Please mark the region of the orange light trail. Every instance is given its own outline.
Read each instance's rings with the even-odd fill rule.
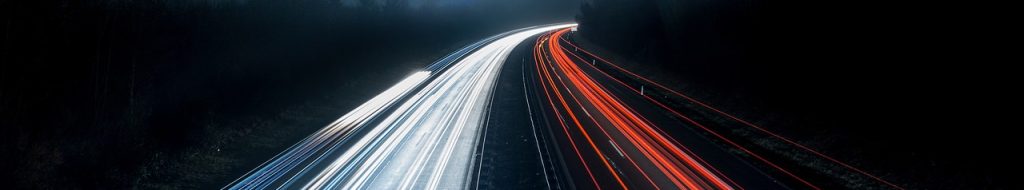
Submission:
[[[560,113],[556,111],[555,113],[562,128],[568,138],[573,149],[575,153],[582,163],[587,173],[591,180],[594,184],[597,189],[601,189],[601,188],[589,167],[586,161],[582,156],[575,142],[571,136],[565,123]],[[552,108],[556,108],[554,103],[550,94],[545,90],[544,92],[549,104]],[[539,52],[539,49],[535,49],[534,60],[541,60],[543,59],[538,52]],[[547,90],[547,84],[541,83],[542,88]],[[536,44],[540,45],[541,41],[537,38],[538,40]],[[537,76],[543,80],[544,80],[543,75]],[[540,67],[538,67],[538,72],[540,72]]]
[[[583,135],[591,147],[595,152],[598,156],[602,158],[601,160],[604,165],[610,172],[616,180],[624,189],[628,189],[628,188],[619,176],[617,172],[613,169],[611,165],[607,160],[604,155],[593,141],[591,137],[583,127],[583,126],[579,121],[575,114],[566,102],[564,98],[559,91],[555,90],[554,93],[562,105],[568,113],[573,122],[577,127]],[[545,76],[550,86],[555,86],[553,80],[547,71],[545,67],[539,67],[542,69]]]
[[[796,180],[813,189],[820,189],[815,185],[798,176],[776,164],[740,145],[718,133],[688,117],[676,111],[652,98],[647,96],[642,96],[646,99],[654,103],[660,107],[669,111],[673,114],[711,134],[719,139],[762,162]],[[609,74],[596,68],[594,68],[604,75],[625,86],[636,93],[640,93],[640,91],[613,77]],[[577,58],[582,60],[584,60],[577,55],[570,53]],[[725,177],[727,180],[732,181],[730,178]],[[720,170],[715,172],[721,174]],[[563,48],[563,50],[568,50]],[[712,169],[717,170],[712,167]]]
[[[867,172],[827,155],[784,137],[768,130],[760,126],[739,118],[733,115],[720,110],[705,103],[646,78],[636,74],[617,65],[603,58],[581,48],[569,41],[561,38],[560,40],[602,62],[606,63],[614,68],[651,84],[657,87],[667,91],[672,94],[685,99],[688,101],[747,126],[769,135],[786,143],[794,146],[837,164],[843,167],[873,179],[896,189],[904,189],[904,188]],[[652,99],[648,98],[652,101],[657,101]],[[636,90],[629,86],[630,89]]]
[[[604,136],[610,139],[614,145],[631,145],[622,148],[632,147],[658,170],[648,171],[638,165],[628,151],[620,152],[644,178],[656,188],[660,188],[647,173],[653,172],[662,174],[666,178],[678,189],[733,189],[734,187],[718,177],[722,173],[711,167],[715,173],[705,167],[708,163],[697,157],[689,155],[687,149],[673,139],[669,140],[662,132],[636,113],[581,70],[577,64],[564,52],[558,40],[569,30],[560,30],[537,42],[534,55],[537,65],[538,78],[542,81],[544,90],[555,113],[560,115],[559,108],[555,106],[554,99],[549,94],[554,93],[563,110],[572,118],[573,122],[612,175],[622,188],[627,188],[623,180],[612,166],[578,119],[555,82],[556,79],[572,99],[591,119],[596,124]],[[628,143],[617,142],[591,114],[571,88],[575,90],[602,116],[608,120],[615,131],[625,137]],[[595,180],[591,170],[587,173]],[[552,61],[548,61],[545,55],[549,56]],[[572,139],[571,135],[566,131],[567,136]],[[548,51],[542,51],[546,45]],[[730,183],[735,184],[730,178]]]

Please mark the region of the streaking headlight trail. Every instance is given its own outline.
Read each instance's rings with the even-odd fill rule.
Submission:
[[[284,174],[302,164],[304,160],[323,152],[331,145],[351,134],[349,132],[364,124],[370,119],[380,114],[383,109],[392,104],[399,98],[427,79],[430,75],[430,71],[421,71],[415,73],[346,114],[334,122],[311,135],[288,149],[250,173],[247,177],[238,180],[230,189],[253,189],[266,188],[277,179],[281,178]]]
[[[572,27],[577,24],[560,24],[526,28],[498,35],[466,47],[430,66],[427,71],[416,73],[352,111],[330,125],[308,137],[228,186],[227,189],[297,188],[314,189],[457,189],[467,188],[472,174],[473,156],[486,115],[499,70],[507,57],[518,44],[534,35],[562,28]]]
[[[527,30],[499,39],[469,55],[442,74],[361,139],[305,187],[310,188],[326,188],[409,189],[443,189],[464,188],[470,175],[471,159],[480,129],[483,124],[484,114],[500,67],[514,47],[531,36],[551,30],[573,26],[571,25],[557,25]]]

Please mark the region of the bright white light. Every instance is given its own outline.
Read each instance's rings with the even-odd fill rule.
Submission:
[[[480,134],[480,128],[485,124],[484,117],[500,69],[508,55],[520,43],[531,36],[557,29],[575,26],[575,24],[566,24],[528,29],[505,36],[481,48],[449,68],[403,104],[377,126],[358,139],[333,162],[304,187],[316,189],[331,188],[358,189],[460,189],[465,187],[472,163],[472,156]]]
[[[432,76],[430,71],[417,72],[348,113],[326,127],[308,137],[232,184],[228,189],[302,188],[325,189],[461,189],[466,187],[475,150],[491,96],[500,69],[508,55],[520,43],[531,36],[557,29],[576,26],[574,23],[521,29],[497,35],[457,51],[427,68],[440,73],[418,91],[412,93]],[[464,57],[460,55],[478,47],[476,51]],[[461,61],[449,64],[461,56]],[[409,98],[397,105],[399,99]]]
[[[265,188],[278,179],[288,171],[300,165],[305,160],[329,146],[333,142],[350,134],[349,132],[362,125],[369,119],[381,113],[383,109],[394,103],[397,99],[406,94],[428,78],[431,72],[427,71],[420,71],[409,76],[387,90],[354,109],[326,127],[316,132],[288,149],[250,173],[251,174],[239,180],[229,189],[260,189]]]

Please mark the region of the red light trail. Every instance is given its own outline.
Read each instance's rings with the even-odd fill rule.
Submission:
[[[577,46],[571,42],[562,38],[562,36],[558,36],[556,40],[551,40],[554,45],[559,41],[564,42],[576,50],[584,53],[597,60],[610,66],[615,69],[652,85],[671,94],[684,99],[703,108],[707,109],[715,113],[752,128],[800,149],[827,160],[896,189],[904,189],[904,188],[834,158],[777,134],[757,125],[720,110],[696,99],[639,75],[632,72],[597,55]],[[647,96],[642,96],[646,99],[667,110],[686,121],[699,127],[731,145],[747,153],[753,157],[773,167],[790,176],[811,188],[818,189],[818,187],[760,156],[754,153],[703,125],[700,124],[688,117],[659,101]],[[641,91],[633,87],[590,64],[584,64],[591,67],[620,84],[639,94]],[[561,52],[565,52],[580,60],[586,60],[564,47],[558,46]]]
[[[615,178],[615,185],[625,189],[631,187],[644,187],[678,189],[732,189],[740,187],[700,158],[687,152],[687,148],[671,139],[660,130],[626,105],[583,71],[563,50],[559,40],[569,29],[565,29],[543,36],[537,41],[534,56],[539,80],[550,107],[557,117],[565,135],[596,188],[602,188],[603,178]],[[594,174],[600,170],[592,170],[594,162],[587,162],[584,155],[596,154],[600,162],[609,175]],[[582,136],[590,150],[577,149],[578,136]],[[598,142],[598,138],[609,140],[608,146]],[[617,165],[613,163],[624,161],[630,165]],[[575,125],[576,131],[570,131],[569,125]],[[617,153],[623,158],[608,157]],[[589,122],[579,118],[584,116],[589,118]],[[638,178],[641,180],[628,180],[631,178]],[[666,181],[668,184],[657,183]],[[571,122],[566,121],[566,115]]]

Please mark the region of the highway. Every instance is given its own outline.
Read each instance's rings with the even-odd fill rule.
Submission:
[[[576,45],[566,38],[576,24],[552,24],[513,30],[484,39],[456,51],[408,77],[229,184],[223,189],[503,189],[512,188],[535,189],[821,189],[807,179],[737,143],[707,126],[715,123],[668,105],[663,97],[680,96],[697,105],[707,113],[754,128],[883,183],[887,182],[687,96],[620,67]]]

